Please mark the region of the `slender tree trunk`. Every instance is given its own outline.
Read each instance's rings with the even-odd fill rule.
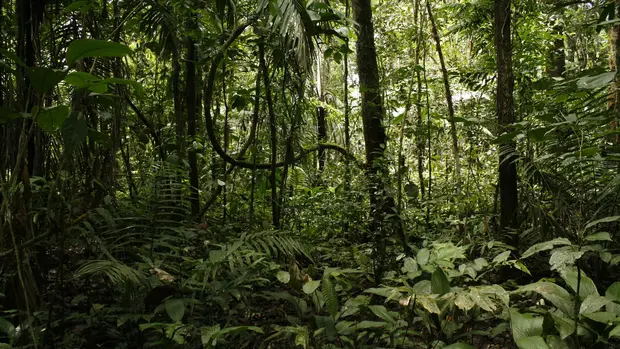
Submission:
[[[345,143],[345,149],[350,153],[350,142],[351,138],[350,133],[350,119],[348,81],[349,77],[349,73],[348,50],[344,54],[344,87],[343,85],[344,93],[344,121]],[[351,187],[351,176],[350,161],[347,156],[346,160],[345,177],[345,189],[348,195],[350,191]],[[349,13],[350,11],[349,0],[345,0],[345,18],[348,19],[350,15]],[[347,38],[346,42],[347,48],[349,43]]]
[[[273,108],[270,84],[269,76],[269,72],[266,67],[264,42],[261,40],[259,43],[259,50],[260,68],[262,72],[265,89],[265,95],[267,102],[270,129],[271,163],[271,171],[270,175],[271,193],[272,217],[274,229],[279,229],[280,225],[280,220],[279,203],[277,191],[276,170],[277,172],[277,128],[275,114]]]
[[[610,71],[618,71],[618,67],[620,67],[620,24],[616,22],[609,30],[610,49],[608,61]],[[608,109],[613,112],[614,118],[609,125],[612,130],[616,130],[618,126],[618,121],[620,118],[620,74],[616,74],[616,76],[610,87],[608,102]],[[616,19],[620,18],[620,0],[615,0],[615,17]],[[616,145],[620,145],[620,135],[611,136],[611,141]]]
[[[455,161],[455,178],[458,184],[460,182],[460,157],[458,144],[457,131],[455,120],[455,115],[451,91],[448,74],[442,50],[440,38],[434,17],[432,13],[432,8],[429,0],[427,0],[426,5],[429,17],[432,27],[432,34],[435,41],[437,51],[441,67],[445,91],[451,129],[452,144]]]
[[[553,40],[553,44],[551,50],[551,63],[552,65],[550,75],[553,77],[564,77],[566,69],[566,59],[564,38],[559,37]],[[553,32],[557,35],[562,35],[563,31],[563,25],[555,25],[553,28]]]
[[[194,39],[188,36],[187,39],[187,58],[185,63],[186,67],[186,91],[187,121],[189,142],[194,143],[197,129],[196,120],[196,66],[195,64],[197,56],[196,47]],[[192,216],[196,216],[199,212],[200,207],[199,188],[199,183],[197,157],[195,146],[189,146],[188,161],[190,169],[189,177],[190,181],[190,200]],[[194,27],[194,18],[189,20],[190,28]]]
[[[421,0],[414,0],[414,27],[416,31],[416,48],[414,61],[415,63],[414,67],[416,74],[417,83],[416,98],[416,105],[417,117],[416,132],[417,154],[417,167],[421,198],[425,198],[424,164],[424,140],[422,130],[422,106],[421,102],[422,90],[422,84],[421,73],[419,68],[420,52],[422,45],[422,29],[423,27],[421,18],[423,13],[419,9]]]
[[[515,116],[513,108],[513,100],[514,78],[512,68],[511,25],[511,0],[496,0],[494,9],[495,15],[494,26],[497,68],[497,115],[500,134],[510,132],[515,121]],[[500,204],[500,229],[514,228],[518,227],[518,219],[517,215],[518,209],[517,172],[514,154],[516,150],[514,141],[509,141],[500,145],[499,158],[499,182]],[[517,241],[513,238],[506,238],[507,242],[516,245]]]
[[[386,239],[396,231],[402,241],[403,247],[408,254],[410,251],[402,227],[402,223],[395,211],[394,199],[388,194],[386,182],[389,183],[389,174],[384,153],[387,142],[386,132],[382,122],[384,113],[381,92],[372,18],[371,0],[353,0],[353,7],[354,20],[358,23],[357,48],[357,61],[362,109],[361,113],[363,124],[367,166],[367,172],[370,189],[371,220],[370,231],[374,234],[375,248],[375,282],[379,283],[382,278],[386,261]]]
[[[185,135],[185,120],[182,113],[181,96],[181,92],[179,87],[180,81],[180,71],[181,73],[179,48],[175,42],[173,49],[172,56],[172,76],[171,80],[176,128],[176,135],[177,157],[178,155],[180,164],[184,153],[185,143],[184,145]]]

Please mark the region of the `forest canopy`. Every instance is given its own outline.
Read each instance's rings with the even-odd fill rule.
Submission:
[[[507,0],[0,0],[0,348],[258,348],[351,349],[374,348],[477,349],[501,348],[538,349],[620,348],[620,155],[620,1]]]

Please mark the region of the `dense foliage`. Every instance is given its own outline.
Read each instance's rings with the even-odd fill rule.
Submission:
[[[376,0],[212,0],[0,0],[0,348],[419,348],[440,349],[497,348],[543,349],[620,348],[620,254],[619,250],[620,160],[620,1],[511,0]]]

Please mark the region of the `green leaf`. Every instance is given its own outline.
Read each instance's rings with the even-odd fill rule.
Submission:
[[[559,316],[551,314],[554,321],[555,328],[557,329],[561,337],[561,339],[565,339],[571,335],[575,332],[575,321],[572,319]]]
[[[290,274],[289,272],[280,270],[276,274],[277,279],[281,282],[287,284],[290,280]]]
[[[202,327],[201,330],[201,341],[203,345],[203,346],[207,347],[211,345],[213,336],[220,330],[220,325],[218,324],[210,327]]]
[[[10,121],[19,118],[23,114],[21,114],[10,109],[6,107],[0,106],[0,124],[8,123]]]
[[[608,324],[611,324],[617,317],[616,313],[612,312],[595,312],[591,313],[586,313],[582,314],[583,316],[596,322]]]
[[[572,298],[568,291],[563,288],[562,287],[550,282],[538,282],[523,286],[516,290],[517,293],[524,292],[535,292],[537,293],[549,301],[557,308],[568,316],[572,316],[574,312],[574,307]]]
[[[599,295],[596,287],[593,281],[581,270],[581,278],[579,288],[579,294],[581,298],[585,298],[590,295]],[[577,292],[578,278],[577,268],[566,268],[562,270],[560,274],[568,286],[575,292]]]
[[[18,65],[25,67],[26,66],[22,60],[14,53],[5,49],[1,48],[0,49],[0,54],[1,54],[14,62]]]
[[[522,339],[529,337],[536,336],[541,336],[543,332],[543,317],[536,317],[536,318],[529,314],[520,314],[516,309],[511,309],[510,311],[512,334],[513,332],[513,337],[517,342]]]
[[[54,132],[58,130],[63,124],[69,115],[69,106],[60,105],[55,107],[49,108],[45,108],[39,111],[36,118],[36,122],[39,127],[46,132]]]
[[[36,67],[32,68],[28,68],[26,72],[28,78],[32,87],[36,90],[41,94],[47,93],[55,87],[58,83],[64,79],[66,74],[64,71],[56,70],[50,68],[44,67]]]
[[[611,330],[608,335],[608,338],[616,337],[620,337],[620,325],[618,325]]]
[[[492,262],[495,263],[501,263],[507,261],[510,256],[511,252],[510,249],[499,254],[495,257],[494,258]]]
[[[593,221],[589,223],[585,226],[585,229],[588,229],[594,226],[599,224],[604,223],[614,222],[620,219],[620,216],[611,216]]]
[[[101,40],[87,39],[73,40],[69,45],[66,56],[67,60],[67,65],[70,66],[74,64],[77,60],[87,57],[122,57],[132,53],[132,51],[128,46],[119,43]]]
[[[432,293],[442,295],[450,292],[450,285],[448,280],[441,268],[437,267],[433,273],[431,279],[431,287]]]
[[[182,299],[178,299],[170,299],[166,300],[164,304],[166,312],[171,319],[175,322],[178,322],[182,320],[185,314],[186,307],[184,302]]]
[[[71,113],[69,117],[66,119],[61,128],[61,133],[64,140],[64,145],[67,151],[70,153],[74,152],[85,140],[88,134],[87,124],[85,119],[81,113]]]
[[[329,277],[323,279],[322,284],[322,294],[325,301],[326,308],[329,313],[332,317],[336,317],[339,309],[338,298],[335,288]]]
[[[616,72],[608,72],[592,76],[587,76],[580,78],[577,82],[577,86],[582,89],[595,89],[603,87],[609,84],[615,78]]]
[[[70,72],[63,80],[68,84],[81,88],[85,88],[94,83],[100,83],[101,79],[89,73],[83,72]]]
[[[368,321],[361,321],[355,325],[355,328],[360,329],[378,328],[383,327],[388,324],[386,322]]]
[[[606,289],[605,296],[608,298],[616,301],[620,301],[620,282],[615,282]],[[613,312],[617,314],[618,315],[620,315],[620,305],[615,303],[608,303],[610,304],[606,305],[606,310],[609,312]]]
[[[384,306],[380,305],[370,305],[369,308],[373,313],[382,319],[391,324],[395,324],[395,319],[390,315],[388,311]]]
[[[468,344],[464,343],[456,343],[443,347],[443,349],[476,349],[476,348]]]
[[[456,296],[454,303],[457,307],[463,310],[467,311],[471,309],[476,305],[469,295],[469,292],[459,292]]]
[[[599,232],[585,237],[585,240],[590,241],[612,241],[612,239],[609,232]]]
[[[320,285],[321,281],[319,280],[311,280],[304,284],[302,288],[304,293],[308,294],[312,294]]]
[[[132,86],[135,90],[139,98],[143,98],[144,96],[144,90],[142,84],[136,81],[126,79],[118,78],[108,78],[103,80],[104,83],[109,84],[119,84],[128,85]]]
[[[516,341],[517,346],[521,349],[549,349],[549,347],[541,336],[532,336],[523,338],[517,340]]]
[[[583,251],[576,251],[574,246],[565,246],[553,250],[549,259],[550,269],[559,271],[566,268],[566,267],[574,265],[575,262],[582,257],[585,252]]]
[[[428,263],[430,255],[430,251],[426,248],[423,248],[418,251],[416,258],[419,265],[425,265]]]
[[[568,239],[564,238],[559,238],[551,240],[545,242],[536,244],[532,246],[525,251],[521,257],[523,259],[542,251],[549,250],[553,248],[557,245],[570,245],[572,244]]]
[[[595,312],[611,302],[613,301],[609,298],[602,296],[597,295],[599,294],[589,294],[584,300],[581,304],[579,312],[580,314],[591,313]]]

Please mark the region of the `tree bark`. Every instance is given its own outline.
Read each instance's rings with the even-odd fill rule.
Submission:
[[[495,16],[494,27],[497,68],[497,113],[499,130],[500,134],[510,132],[515,121],[513,106],[514,77],[512,69],[511,25],[511,0],[496,0],[494,11]],[[518,206],[517,173],[515,154],[516,148],[514,141],[508,141],[500,144],[499,159],[499,181],[500,203],[500,229],[513,228],[518,227]],[[506,242],[516,245],[516,238],[505,238]]]
[[[620,67],[620,24],[615,24],[609,29],[610,51],[608,60],[610,71],[618,71],[618,67]],[[618,119],[620,119],[620,103],[618,102],[620,98],[620,74],[616,74],[616,76],[610,87],[608,102],[608,109],[612,112],[614,117],[610,124],[611,130],[616,130],[618,126]],[[620,18],[620,0],[615,0],[615,19]],[[620,135],[611,136],[611,141],[616,145],[620,145]]]
[[[383,275],[386,259],[386,239],[396,231],[402,241],[405,252],[410,253],[405,237],[400,220],[395,209],[394,199],[387,192],[387,186],[389,175],[384,151],[387,143],[387,138],[385,128],[382,123],[384,111],[379,76],[372,18],[371,0],[353,0],[353,7],[354,20],[358,23],[357,48],[357,62],[362,108],[361,112],[365,144],[371,213],[371,220],[370,231],[374,234],[375,248],[375,282],[379,284]]]
[[[186,75],[186,93],[187,115],[187,126],[189,142],[194,143],[196,135],[196,83],[196,66],[195,64],[197,55],[196,50],[196,46],[193,38],[187,37],[187,44]],[[190,181],[190,200],[192,216],[198,215],[200,209],[199,188],[199,182],[196,150],[194,146],[190,146],[188,154],[188,161],[190,169],[189,177]],[[193,26],[193,18],[189,23]]]

